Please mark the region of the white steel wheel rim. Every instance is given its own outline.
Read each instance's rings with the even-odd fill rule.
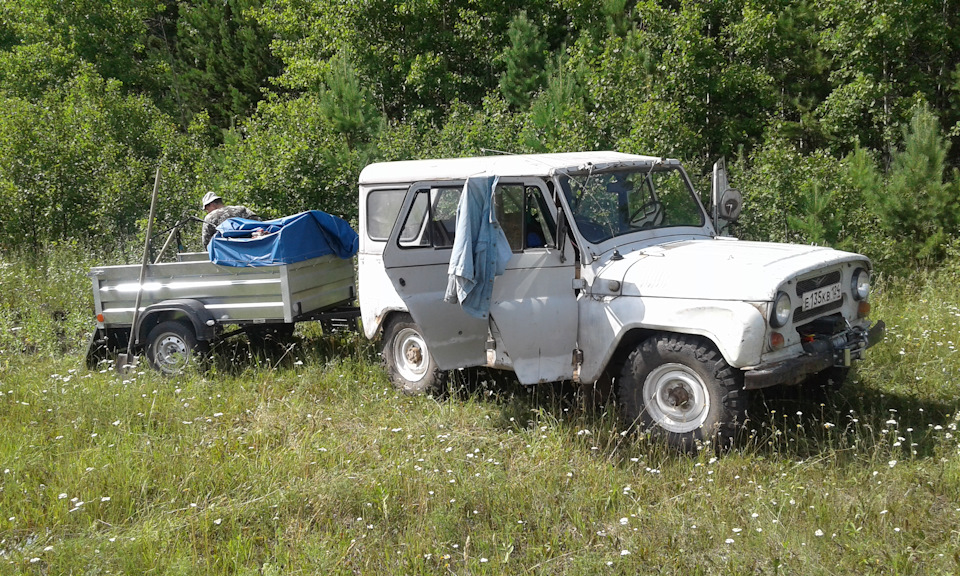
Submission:
[[[710,407],[710,399],[706,386],[700,376],[688,366],[676,363],[669,363],[656,367],[646,378],[643,388],[643,396],[645,408],[652,421],[667,431],[677,433],[685,433],[693,431],[701,427],[708,415]]]
[[[189,350],[183,338],[175,334],[169,333],[163,335],[157,342],[155,349],[155,359],[158,366],[165,371],[174,371],[184,366],[188,359]]]
[[[416,382],[422,379],[426,374],[430,359],[426,344],[423,338],[416,330],[409,328],[403,328],[397,335],[394,341],[393,351],[394,361],[399,375],[407,381]]]

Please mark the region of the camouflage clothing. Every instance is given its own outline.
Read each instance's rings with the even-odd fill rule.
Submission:
[[[255,213],[244,206],[237,205],[235,206],[225,206],[212,211],[207,214],[204,219],[202,234],[202,243],[205,250],[216,232],[216,227],[227,219],[236,217],[257,220],[261,220]]]

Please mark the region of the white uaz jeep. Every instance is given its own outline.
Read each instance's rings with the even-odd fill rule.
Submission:
[[[702,205],[678,160],[608,152],[583,152],[394,162],[369,165],[360,174],[359,300],[365,334],[372,339],[382,330],[384,361],[395,384],[407,392],[421,392],[436,384],[446,370],[475,366],[512,370],[522,384],[564,380],[590,384],[609,376],[617,385],[624,420],[665,436],[670,445],[690,448],[705,440],[728,443],[747,414],[745,389],[842,379],[848,366],[884,335],[882,321],[870,328],[868,298],[871,264],[865,256],[822,247],[740,241],[719,235],[718,228],[739,215],[740,193],[727,187],[724,167],[715,166],[711,214]],[[496,218],[513,251],[504,274],[495,278],[487,320],[469,315],[458,304],[443,302],[456,227],[457,204],[468,178],[498,176],[492,191]]]

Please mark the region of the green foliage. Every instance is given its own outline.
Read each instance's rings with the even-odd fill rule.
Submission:
[[[546,57],[546,42],[535,23],[528,19],[525,11],[522,11],[511,20],[507,33],[510,43],[501,56],[506,65],[505,71],[500,78],[500,90],[507,102],[515,108],[524,109],[529,105],[530,99],[544,85]]]
[[[154,0],[78,0],[67,2],[56,0],[5,0],[4,20],[8,44],[14,44],[0,62],[0,69],[12,67],[14,72],[3,85],[17,95],[36,95],[37,86],[20,82],[32,63],[49,62],[55,64],[47,69],[33,73],[47,81],[41,87],[68,81],[75,73],[74,67],[82,62],[91,64],[102,77],[120,80],[125,85],[150,85],[149,77],[158,72],[147,52],[146,43],[149,22],[163,6]],[[44,52],[52,52],[54,57],[47,59]]]
[[[65,354],[76,355],[82,350],[92,326],[92,304],[89,280],[86,276],[87,269],[96,263],[90,251],[75,244],[61,244],[38,251],[30,250],[7,251],[0,258],[0,358],[39,355],[50,358],[59,358]]]
[[[909,121],[915,94],[923,94],[927,101],[946,111],[950,87],[943,79],[957,62],[960,46],[952,32],[960,23],[960,10],[955,2],[901,2],[866,0],[846,0],[842,2],[819,0],[813,3],[821,19],[820,47],[833,61],[829,77],[835,89],[819,113],[827,124],[826,130],[844,145],[839,151],[848,151],[856,144],[884,152],[887,160],[900,135],[900,125]],[[867,121],[855,126],[836,126],[832,116],[845,113],[861,115]],[[960,110],[954,108],[948,115],[955,121]]]
[[[383,118],[373,104],[371,92],[361,84],[354,69],[346,59],[336,58],[327,76],[327,89],[322,92],[320,100],[321,112],[327,119],[333,132],[342,135],[351,149],[369,145],[375,139],[383,124]]]
[[[275,217],[310,209],[320,209],[355,222],[357,213],[356,184],[359,172],[369,159],[367,148],[353,148],[347,135],[337,132],[334,127],[343,123],[340,115],[327,116],[332,110],[323,98],[311,94],[292,99],[275,99],[261,103],[256,114],[240,127],[236,137],[229,137],[224,144],[222,156],[214,173],[219,181],[211,184],[220,186],[229,202],[247,204],[261,215]]]
[[[259,20],[279,38],[276,48],[286,67],[280,80],[285,87],[308,90],[321,84],[334,57],[338,54],[348,57],[365,84],[374,88],[381,109],[392,118],[406,121],[425,114],[432,122],[443,116],[452,101],[458,100],[476,106],[498,84],[495,61],[508,42],[505,32],[514,13],[514,4],[503,0],[460,0],[445,2],[415,0],[399,4],[385,0],[349,3],[328,0],[306,3],[295,0],[269,0],[260,14]],[[564,15],[545,0],[538,0],[523,5],[531,21],[540,22],[548,40],[562,36]]]
[[[524,148],[536,152],[550,152],[573,151],[596,148],[596,132],[590,112],[592,105],[584,88],[582,69],[568,67],[562,60],[558,59],[550,66],[546,89],[535,98],[527,115],[523,139]]]
[[[903,131],[903,146],[893,152],[891,168],[883,185],[878,185],[881,179],[873,166],[863,163],[864,153],[858,152],[858,182],[871,212],[876,215],[880,229],[893,244],[892,250],[883,253],[883,259],[891,266],[935,264],[943,259],[946,247],[960,229],[960,181],[955,170],[953,181],[945,181],[949,143],[944,140],[936,117],[925,107],[916,107],[909,126]]]
[[[732,179],[744,194],[744,211],[740,221],[739,231],[747,238],[783,242],[809,242],[848,246],[850,219],[855,218],[859,200],[843,182],[842,164],[823,152],[805,155],[783,140],[771,142],[752,153],[745,164],[739,167]]]
[[[452,157],[463,155],[481,155],[492,152],[520,153],[530,151],[520,143],[518,136],[522,128],[522,116],[510,111],[506,101],[496,96],[491,96],[484,100],[482,109],[478,111],[467,105],[458,101],[451,106],[451,111],[440,132],[435,147],[425,146],[409,158]],[[429,134],[429,128],[420,132]],[[424,141],[425,145],[430,142],[429,138]]]
[[[902,2],[867,0],[745,0],[694,2],[537,0],[518,9],[506,0],[409,1],[261,0],[115,0],[105,1],[9,0],[0,5],[0,207],[17,216],[0,222],[0,246],[41,245],[60,237],[108,245],[141,232],[147,196],[156,164],[164,164],[163,227],[196,210],[197,197],[212,188],[269,216],[319,206],[355,219],[354,178],[366,161],[480,153],[609,149],[682,158],[697,180],[717,157],[725,155],[749,199],[741,231],[750,238],[816,242],[862,250],[888,263],[942,262],[944,247],[956,237],[958,223],[950,201],[957,194],[960,147],[951,145],[960,134],[960,40],[960,7],[954,2]],[[903,132],[918,105],[927,105],[941,136],[906,144]]]
[[[135,232],[136,219],[143,215],[143,205],[149,206],[150,176],[167,147],[177,140],[172,126],[146,99],[123,95],[117,83],[103,80],[88,66],[83,66],[77,75],[61,87],[49,91],[36,103],[17,97],[4,97],[0,110],[0,211],[8,215],[0,225],[0,247],[26,246],[39,247],[49,242],[75,239],[87,242],[99,236],[106,245],[124,239]]]
[[[253,16],[261,8],[262,0],[203,0],[180,3],[176,21],[175,63],[169,68],[170,81],[179,89],[179,97],[191,116],[201,110],[208,110],[211,122],[224,129],[233,126],[252,112],[268,87],[271,79],[281,72],[280,63],[270,49],[271,37],[264,32]]]

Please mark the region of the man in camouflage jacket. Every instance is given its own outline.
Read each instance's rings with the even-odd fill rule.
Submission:
[[[206,214],[202,228],[202,243],[205,250],[210,241],[216,233],[216,227],[221,223],[229,218],[236,217],[257,220],[261,220],[255,213],[246,207],[241,205],[234,205],[228,206],[224,205],[221,197],[214,192],[207,192],[204,196],[202,202],[202,206]]]

